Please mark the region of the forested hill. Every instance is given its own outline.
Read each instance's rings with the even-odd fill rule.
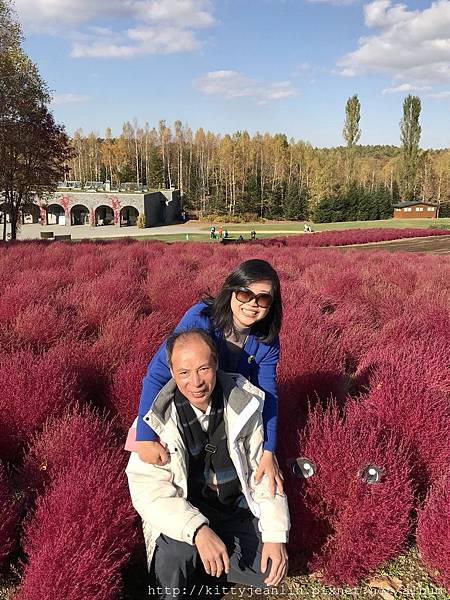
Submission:
[[[390,215],[392,202],[405,199],[402,157],[402,148],[390,145],[356,145],[349,151],[348,147],[314,148],[308,142],[289,140],[285,134],[250,134],[245,131],[221,135],[200,128],[194,131],[177,120],[172,128],[162,120],[157,127],[126,122],[121,134],[114,138],[109,128],[102,139],[92,132],[86,135],[80,130],[75,131],[72,142],[78,154],[71,162],[70,178],[83,181],[111,181],[113,188],[124,182],[135,182],[137,186],[152,188],[175,186],[182,190],[187,206],[208,213],[226,213],[230,215],[249,213],[268,218],[327,218],[316,214],[322,203],[336,205],[333,218],[383,218]],[[420,151],[412,193],[414,197],[437,203],[448,203],[450,199],[450,149]],[[350,201],[352,205],[350,212],[345,208]]]

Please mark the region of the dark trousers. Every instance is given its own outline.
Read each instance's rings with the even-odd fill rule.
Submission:
[[[261,535],[258,529],[258,520],[248,511],[237,511],[232,514],[225,514],[203,505],[200,510],[210,521],[210,526],[226,545],[230,561],[230,572],[220,578],[208,577],[196,580],[194,574],[205,574],[201,560],[196,548],[184,542],[177,541],[162,534],[157,540],[152,570],[155,574],[156,588],[149,590],[154,598],[160,597],[165,600],[173,600],[202,597],[218,599],[222,596],[221,591],[226,583],[235,583],[262,588],[267,588],[264,581],[270,571],[270,560],[266,574],[260,571],[262,547]]]

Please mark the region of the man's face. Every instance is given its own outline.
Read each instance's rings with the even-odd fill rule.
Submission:
[[[203,339],[197,335],[193,335],[176,341],[172,353],[172,365],[171,372],[176,382],[178,389],[188,400],[193,405],[202,410],[206,410],[208,406],[210,398],[216,383],[216,371],[217,367],[213,356],[210,349]]]

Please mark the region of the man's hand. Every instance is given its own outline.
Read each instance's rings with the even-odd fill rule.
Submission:
[[[261,458],[255,477],[255,482],[259,484],[264,474],[267,475],[268,479],[270,494],[274,497],[277,490],[280,495],[284,495],[283,484],[283,477],[276,458],[274,454],[270,451],[265,450]]]
[[[227,550],[225,545],[212,529],[205,524],[197,532],[195,536],[195,543],[205,570],[210,575],[220,577],[224,571],[227,575],[230,567]]]
[[[139,457],[142,461],[151,464],[161,466],[165,465],[169,461],[169,457],[166,451],[162,445],[158,442],[150,441],[138,441],[137,444],[137,449]]]
[[[264,581],[265,584],[269,586],[277,586],[287,573],[288,563],[288,554],[284,543],[273,543],[265,542],[263,546],[261,562],[261,572],[266,573],[269,558],[272,560],[270,573]]]

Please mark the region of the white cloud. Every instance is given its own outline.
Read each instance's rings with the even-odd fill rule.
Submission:
[[[279,100],[294,96],[298,96],[299,94],[290,81],[266,82],[252,79],[241,73],[229,69],[210,72],[198,79],[195,83],[196,88],[206,94],[220,96],[226,99],[233,99],[247,97],[257,100],[258,104],[264,104],[269,101]]]
[[[104,36],[85,36],[84,41],[75,41],[70,55],[75,58],[131,58],[136,56],[152,54],[164,54],[194,50],[200,47],[201,43],[195,38],[193,32],[181,29],[169,28],[140,27],[128,30],[120,36],[116,35],[107,40]]]
[[[59,105],[73,103],[82,103],[90,101],[92,99],[91,96],[79,94],[67,93],[62,94],[54,94],[52,98],[52,105]]]
[[[202,42],[197,36],[199,30],[215,25],[211,0],[95,0],[16,0],[16,8],[26,29],[46,31],[53,34],[69,36],[73,41],[71,57],[126,58],[142,55],[192,51],[201,47]],[[97,26],[104,20],[117,23],[117,28]],[[129,28],[123,29],[123,22],[129,23]]]
[[[418,86],[407,83],[396,86],[397,87],[386,88],[381,91],[383,95],[389,94],[400,93],[408,93],[414,91],[419,91],[426,90],[430,89],[430,86]]]
[[[440,91],[442,92],[430,93],[432,94],[427,94],[427,98],[440,100],[441,99],[450,99],[450,91]]]
[[[377,73],[390,75],[394,81],[405,80],[410,81],[414,85],[425,85],[438,82],[450,81],[450,0],[438,0],[423,10],[411,10],[404,4],[392,4],[392,0],[375,0],[364,7],[366,27],[380,30],[375,35],[359,38],[359,48],[344,56],[338,63],[341,75],[354,76],[366,73]]]

